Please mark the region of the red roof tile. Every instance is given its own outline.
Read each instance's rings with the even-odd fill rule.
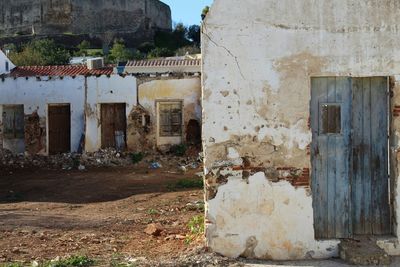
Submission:
[[[60,66],[21,66],[14,68],[11,72],[10,77],[19,77],[42,76],[65,76],[94,75],[109,75],[113,74],[113,67],[109,66],[99,69],[93,69],[91,70],[86,67],[86,65],[64,65]]]
[[[158,67],[179,66],[201,66],[201,59],[152,59],[150,60],[139,60],[129,61],[126,66],[131,67]]]

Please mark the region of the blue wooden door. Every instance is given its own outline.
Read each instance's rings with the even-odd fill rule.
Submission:
[[[355,235],[383,235],[391,233],[390,221],[389,190],[388,159],[388,82],[386,77],[375,77],[371,78],[354,78],[352,84],[353,89],[352,118],[353,133],[352,138],[352,150],[353,154],[352,179],[353,227],[353,231]]]
[[[313,138],[312,147],[312,182],[315,236],[319,239],[342,238],[349,238],[355,235],[378,235],[390,233],[390,220],[388,170],[388,112],[387,79],[382,77],[370,78],[323,77],[312,79],[311,122]]]
[[[351,79],[335,77],[333,78],[312,78],[311,123],[313,136],[312,149],[312,183],[314,214],[314,223],[316,238],[320,239],[337,238],[337,237],[346,238],[351,236],[351,204],[350,181],[351,171],[350,167],[351,155]]]

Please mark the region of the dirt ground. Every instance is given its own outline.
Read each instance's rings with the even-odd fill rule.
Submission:
[[[118,266],[112,262],[126,257],[135,258],[142,257],[153,260],[172,260],[181,253],[185,253],[202,244],[202,239],[190,240],[185,236],[190,235],[187,224],[193,216],[202,215],[203,190],[199,189],[178,190],[174,186],[179,179],[198,179],[195,174],[201,169],[189,170],[186,174],[162,169],[151,170],[142,166],[134,167],[125,167],[97,169],[83,171],[59,171],[25,170],[0,175],[0,264],[15,261],[31,262],[35,260],[39,262],[69,255],[86,255],[97,260],[98,265],[107,266]],[[154,237],[143,232],[150,223],[160,223],[164,229],[161,236]]]

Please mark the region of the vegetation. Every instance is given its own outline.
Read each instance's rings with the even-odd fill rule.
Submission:
[[[78,51],[77,51],[73,54],[76,56],[87,56],[88,52],[87,52],[90,48],[91,46],[90,42],[86,40],[82,41],[77,47]]]
[[[208,6],[206,6],[202,11],[201,17],[203,21],[205,19],[209,11],[210,7]]]
[[[14,262],[16,263],[9,263],[1,265],[0,266],[3,267],[23,267],[23,264],[21,263]]]
[[[157,215],[161,213],[157,210],[152,208],[150,209],[149,209],[147,213],[150,215]]]
[[[111,63],[116,63],[131,60],[137,60],[147,58],[154,58],[176,56],[183,56],[187,54],[195,54],[200,53],[201,29],[199,25],[186,26],[180,22],[174,26],[173,31],[158,31],[155,35],[153,42],[146,42],[135,48],[128,48],[122,39],[115,40],[108,55],[106,55],[106,62]],[[76,48],[70,48],[70,52],[61,45],[56,43],[51,39],[37,39],[19,47],[12,45],[6,48],[11,51],[9,57],[17,66],[40,65],[61,65],[68,64],[71,56],[104,56],[103,51],[101,48],[93,49],[92,44],[86,40],[82,41]],[[205,7],[202,14],[202,18],[208,11],[209,7]]]
[[[192,217],[188,223],[188,227],[190,234],[186,237],[185,242],[188,244],[195,240],[200,238],[204,235],[205,231],[205,220],[203,215],[199,215]]]
[[[174,191],[174,190],[191,189],[201,189],[205,186],[204,185],[203,179],[199,178],[194,179],[192,178],[188,178],[186,179],[182,179],[174,183],[172,183],[168,185],[168,189]]]
[[[43,267],[86,267],[93,266],[95,262],[91,259],[86,256],[72,256],[70,257],[65,259],[61,259],[56,261],[52,261],[44,264]]]
[[[145,155],[141,152],[137,152],[139,153],[130,153],[130,157],[132,161],[133,165],[134,164],[140,163],[143,159]]]
[[[183,144],[179,144],[181,145],[175,145],[170,148],[169,152],[175,155],[175,156],[179,156],[180,157],[185,155],[187,150],[187,146]]]
[[[11,51],[9,55],[12,62],[18,66],[41,65],[61,65],[68,64],[70,57],[70,53],[65,49],[50,39],[41,39],[39,40],[34,40],[25,45],[20,49],[13,45],[8,47]]]
[[[72,256],[67,258],[48,261],[38,264],[39,267],[87,267],[94,266],[95,262],[95,261],[91,259],[86,256]],[[18,267],[27,266],[22,263],[15,262],[13,263],[8,263],[4,265],[0,265],[2,267]]]

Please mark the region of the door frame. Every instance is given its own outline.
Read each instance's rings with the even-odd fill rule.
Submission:
[[[388,201],[390,217],[390,231],[392,236],[397,236],[398,229],[400,229],[396,224],[397,220],[397,214],[394,203],[399,196],[396,196],[396,191],[395,189],[398,183],[397,174],[398,176],[400,170],[397,170],[398,161],[396,151],[391,150],[396,141],[394,140],[396,128],[394,127],[392,110],[395,108],[393,99],[393,90],[395,85],[393,77],[381,75],[377,76],[349,76],[345,75],[341,76],[321,75],[314,75],[309,78],[310,97],[309,106],[309,129],[312,134],[313,129],[311,124],[312,94],[312,78],[332,78],[336,77],[351,78],[364,78],[383,77],[387,78],[387,86],[386,90],[387,96],[387,129],[386,131],[388,135],[387,141],[388,151],[387,159],[388,165],[388,180],[389,190],[388,194],[389,198]],[[312,153],[310,153],[310,163],[311,169],[310,181],[311,191],[314,185],[313,182],[313,166]],[[314,225],[316,219],[314,211],[314,204],[312,205],[313,211],[313,222],[314,236],[316,240],[328,240],[323,238],[317,238]],[[353,167],[353,163],[351,159],[350,166],[351,170]],[[312,136],[310,147],[314,141],[314,137]],[[351,130],[351,140],[353,136],[352,129]],[[350,173],[350,181],[352,181],[352,176]],[[351,158],[353,153],[351,148]],[[312,202],[314,203],[314,198],[312,198]],[[349,195],[352,196],[351,190]],[[352,210],[349,214],[353,214]]]
[[[49,109],[50,107],[65,106],[69,106],[70,108],[70,139],[69,141],[70,145],[69,152],[73,151],[72,150],[72,107],[71,103],[47,103],[46,108],[46,153],[44,153],[48,156],[51,155],[50,152],[50,134],[49,115]]]
[[[159,147],[171,145],[179,145],[183,143],[184,143],[185,129],[185,119],[184,104],[184,100],[180,99],[158,99],[155,101],[156,121],[156,143],[157,147]],[[179,136],[161,136],[160,133],[160,104],[164,104],[162,103],[175,104],[180,104],[182,113],[181,118],[181,135]]]
[[[128,146],[128,138],[127,134],[128,130],[128,116],[127,111],[128,103],[124,102],[102,102],[97,104],[98,112],[98,134],[99,138],[98,140],[99,144],[99,148],[104,149],[109,147],[104,146],[103,137],[104,139],[103,132],[103,119],[102,110],[104,106],[109,105],[113,105],[115,108],[115,105],[124,105],[124,133],[124,138],[125,146],[123,150],[126,150]]]

